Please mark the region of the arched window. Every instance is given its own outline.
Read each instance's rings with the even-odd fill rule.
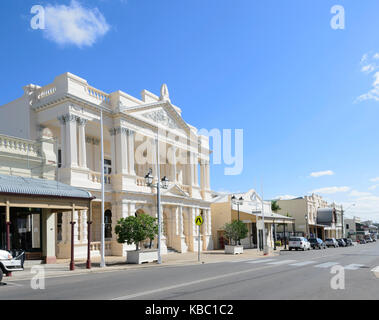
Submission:
[[[112,238],[112,214],[111,210],[106,210],[104,214],[104,221],[105,227],[104,225],[105,231],[105,238]]]

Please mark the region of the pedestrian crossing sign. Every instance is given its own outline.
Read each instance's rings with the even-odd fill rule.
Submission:
[[[202,215],[201,217],[200,215],[196,217],[195,220],[196,225],[201,226],[203,224],[203,220]]]

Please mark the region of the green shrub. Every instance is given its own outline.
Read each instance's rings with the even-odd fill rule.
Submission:
[[[240,239],[246,238],[248,233],[248,229],[245,223],[236,220],[231,223],[225,225],[224,227],[225,233],[224,231],[225,236],[229,241],[232,245],[232,239],[236,245],[237,245]]]
[[[117,223],[115,230],[116,235],[118,236],[117,241],[120,243],[135,244],[137,252],[139,249],[139,243],[144,240],[149,239],[151,244],[158,232],[158,228],[157,219],[145,214],[141,214],[136,217],[134,216],[130,216],[126,218],[121,218]]]

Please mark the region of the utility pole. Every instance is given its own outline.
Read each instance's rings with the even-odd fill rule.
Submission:
[[[162,264],[161,253],[161,215],[160,200],[161,202],[160,195],[160,185],[161,181],[160,176],[159,152],[159,146],[158,131],[157,129],[156,142],[156,161],[157,181],[157,205],[158,225],[158,264]]]
[[[104,204],[105,198],[105,193],[104,178],[105,180],[104,171],[104,146],[103,125],[103,112],[101,108],[100,110],[100,119],[101,141],[101,260],[100,267],[106,267],[105,260],[105,225],[104,218],[105,202]]]

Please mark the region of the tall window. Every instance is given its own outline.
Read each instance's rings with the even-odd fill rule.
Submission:
[[[109,239],[112,238],[112,214],[111,210],[106,210],[104,214],[105,232],[105,238]]]

